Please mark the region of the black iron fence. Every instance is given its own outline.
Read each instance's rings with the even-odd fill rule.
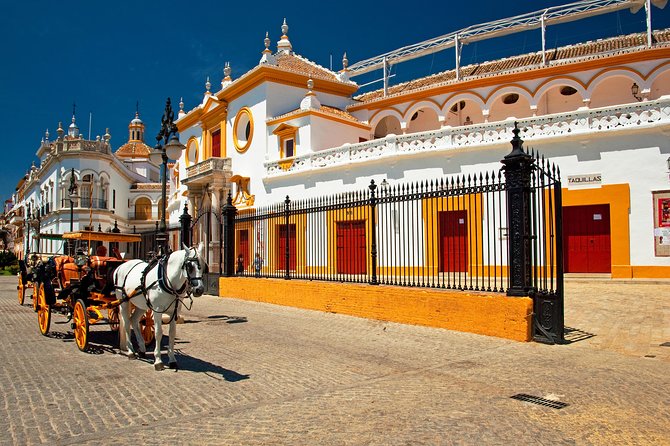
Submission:
[[[560,171],[543,158],[525,152],[515,127],[512,152],[502,160],[501,170],[407,183],[390,184],[384,179],[379,185],[372,181],[366,189],[322,197],[294,200],[287,196],[284,202],[265,207],[236,211],[230,195],[223,209],[223,275],[348,282],[505,293],[511,296],[531,296],[534,301],[534,338],[541,341],[558,342],[563,341],[563,274]]]

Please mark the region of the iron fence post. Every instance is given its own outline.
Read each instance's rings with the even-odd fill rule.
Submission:
[[[519,136],[519,130],[515,121],[513,132],[514,136],[511,141],[513,149],[502,161],[506,184],[506,198],[508,230],[508,252],[509,284],[507,295],[512,296],[528,296],[531,289],[531,251],[530,246],[531,224],[531,205],[530,200],[531,174],[535,160],[523,150],[523,141]]]
[[[376,229],[376,202],[377,204],[376,190],[377,186],[372,179],[369,187],[370,191],[370,212],[371,234],[371,279],[370,284],[376,285],[378,284],[377,275],[377,252]]]
[[[226,203],[222,209],[224,224],[223,233],[224,231],[224,276],[231,277],[235,275],[235,254],[234,250],[235,228],[235,218],[237,211],[236,207],[232,203],[232,195],[229,191]]]
[[[223,275],[223,255],[224,247],[222,246],[224,237],[223,220],[224,211],[224,207],[222,206],[219,212],[221,216],[217,219],[218,221],[218,226],[219,250],[219,275]]]
[[[290,280],[290,264],[289,266],[290,258],[290,229],[289,225],[290,209],[290,200],[287,194],[285,201],[284,220],[285,218],[285,276],[285,280]]]
[[[180,224],[180,239],[181,245],[189,247],[191,245],[190,232],[190,227],[192,219],[188,212],[188,205],[189,204],[185,203],[183,211],[179,218]]]

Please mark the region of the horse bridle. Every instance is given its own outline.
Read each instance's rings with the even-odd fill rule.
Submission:
[[[195,248],[189,248],[183,262],[182,267],[185,270],[187,278],[187,295],[191,295],[191,288],[198,285],[195,282],[204,280],[202,276],[196,276],[192,277],[190,274],[190,264],[195,264],[198,270],[202,271],[199,257]],[[190,253],[190,249],[194,249],[194,257],[189,257]]]

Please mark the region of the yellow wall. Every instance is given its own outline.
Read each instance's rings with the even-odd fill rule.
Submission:
[[[273,279],[259,279],[239,277],[221,277],[219,283],[220,296],[342,314],[379,320],[435,327],[529,342],[531,336],[532,299],[528,298],[513,298],[500,294],[399,287]]]

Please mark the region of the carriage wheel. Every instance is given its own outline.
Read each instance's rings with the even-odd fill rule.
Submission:
[[[18,300],[20,305],[23,305],[25,297],[25,289],[22,278],[21,274],[19,274],[18,277],[18,284],[17,288],[18,294]]]
[[[38,322],[40,331],[42,335],[47,335],[49,331],[50,326],[51,312],[51,306],[46,303],[46,296],[44,286],[44,284],[40,284],[36,296],[34,294],[33,299],[34,303],[36,303],[38,318]]]
[[[140,325],[142,336],[144,340],[146,345],[150,344],[155,338],[155,329],[152,310],[148,310],[145,314],[140,320]]]
[[[108,317],[110,328],[111,330],[116,332],[118,331],[120,326],[119,313],[119,309],[120,308],[116,307],[114,308],[108,309]]]
[[[31,297],[33,310],[38,313],[38,293],[36,292],[35,283],[33,283],[31,288],[32,292]]]
[[[87,350],[88,346],[89,323],[87,314],[86,313],[86,307],[83,300],[78,299],[75,304],[73,312],[73,317],[75,341],[79,350],[83,352]]]

